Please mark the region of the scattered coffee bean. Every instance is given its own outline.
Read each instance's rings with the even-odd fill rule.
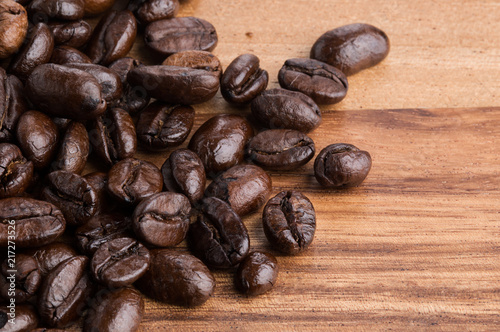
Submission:
[[[72,47],[77,49],[83,46],[87,43],[90,38],[92,32],[92,28],[90,24],[83,20],[77,20],[79,21],[65,22],[50,22],[48,26],[52,33],[54,37],[55,45],[66,46]]]
[[[63,137],[60,143],[59,152],[52,164],[52,170],[62,170],[78,174],[82,172],[86,164],[89,152],[89,138],[85,126],[81,123],[75,121],[71,121],[67,128]]]
[[[57,266],[62,262],[70,258],[77,256],[77,252],[69,245],[64,243],[52,243],[41,247],[37,249],[33,252],[33,257],[37,262],[41,275],[44,277]]]
[[[137,18],[142,24],[146,25],[152,22],[164,19],[169,19],[174,17],[177,15],[179,8],[179,0],[132,0],[129,2],[128,9],[135,13]]]
[[[15,131],[18,120],[21,115],[28,110],[28,106],[27,101],[24,95],[24,88],[22,83],[15,75],[7,75],[4,69],[0,67],[0,120],[0,142],[13,142],[15,139]]]
[[[85,2],[85,16],[95,16],[104,13],[109,9],[112,7],[116,0],[84,0]]]
[[[7,197],[17,196],[23,193],[27,189],[31,182],[33,175],[33,163],[25,158],[24,157],[19,149],[16,145],[8,143],[0,143],[0,199]]]
[[[90,58],[86,55],[80,51],[72,47],[61,45],[63,46],[58,46],[54,48],[50,61],[52,63],[62,65],[73,63],[85,63],[90,64],[91,62]]]
[[[112,198],[108,192],[107,187],[108,178],[107,173],[101,172],[94,172],[85,175],[84,177],[87,181],[94,189],[96,193],[97,201],[96,211],[96,215],[99,214],[108,212],[115,208],[116,202],[112,200]]]
[[[249,296],[255,296],[263,294],[271,290],[277,282],[279,268],[276,258],[269,253],[255,251],[250,253],[240,264],[236,273],[235,282],[237,288],[243,293]]]
[[[51,19],[73,21],[82,19],[84,15],[85,0],[32,0],[27,8],[31,19],[36,22],[47,21],[47,19]]]
[[[2,332],[20,332],[31,331],[38,326],[39,321],[36,309],[32,305],[24,304],[16,305],[15,310],[15,325],[7,320],[12,318],[9,316],[5,321],[4,327],[0,322],[0,328]],[[0,315],[10,313],[10,309],[5,306],[0,306]]]
[[[219,59],[211,53],[206,51],[192,50],[184,51],[172,54],[163,61],[162,65],[171,66],[186,67],[203,70],[216,73],[220,80],[223,72],[222,66]]]
[[[3,0],[0,4],[0,22],[3,22],[0,25],[0,59],[8,58],[18,50],[22,44],[26,36],[28,29],[28,17],[25,8],[21,5],[12,0]]]
[[[7,259],[2,263],[0,279],[0,295],[6,300],[10,300],[10,298],[14,297],[16,303],[22,303],[26,302],[34,296],[41,284],[42,276],[37,263],[33,257],[23,254],[16,254],[15,260]],[[13,290],[11,286],[13,274],[15,282],[15,287]],[[12,292],[14,293],[12,297]]]

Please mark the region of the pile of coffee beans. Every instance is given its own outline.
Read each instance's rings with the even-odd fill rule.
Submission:
[[[351,24],[324,33],[312,47],[310,59],[288,59],[279,72],[280,89],[267,89],[269,77],[254,54],[239,55],[224,71],[219,60],[211,52],[219,41],[214,25],[198,17],[175,17],[179,9],[179,0],[129,0],[127,9],[110,10],[115,0],[1,0],[0,5],[0,58],[5,68],[0,67],[0,288],[0,330],[5,331],[51,331],[37,327],[62,328],[79,320],[85,331],[137,331],[144,311],[143,294],[160,302],[191,307],[203,304],[214,294],[215,282],[212,269],[224,269],[235,272],[235,287],[250,297],[270,291],[278,279],[278,262],[271,253],[252,250],[249,234],[242,218],[263,208],[263,231],[273,248],[285,255],[296,255],[307,249],[314,239],[316,220],[313,203],[300,191],[283,191],[272,197],[272,180],[267,171],[292,171],[306,164],[315,156],[315,144],[307,134],[319,126],[322,118],[318,104],[339,103],[349,91],[347,77],[382,61],[390,51],[386,33],[368,24]],[[325,188],[343,188],[360,185],[372,167],[370,154],[350,144],[339,143],[323,148],[314,161],[314,175]],[[226,102],[252,110],[245,116],[230,114],[215,115],[194,131],[187,148],[174,148],[184,143],[192,131],[195,118],[195,105],[210,100],[220,90]],[[140,60],[127,57],[139,34],[149,50],[165,59],[160,65],[143,65]],[[170,152],[161,167],[135,157],[138,146],[155,153]],[[90,155],[96,167],[108,171],[83,174]],[[101,15],[95,29],[83,18]],[[186,239],[189,251],[175,247]]]

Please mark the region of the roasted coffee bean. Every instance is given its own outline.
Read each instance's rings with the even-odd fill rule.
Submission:
[[[202,199],[201,212],[196,222],[190,225],[188,236],[190,247],[196,256],[202,260],[209,266],[216,268],[229,268],[238,264],[245,258],[249,251],[250,245],[250,241],[247,230],[240,218],[226,202],[214,197],[210,197]]]
[[[93,277],[99,282],[112,289],[130,285],[142,276],[149,267],[150,261],[150,257],[149,250],[136,240],[131,238],[118,238],[102,244],[95,252],[90,263],[90,267]]]
[[[49,273],[44,280],[39,292],[38,301],[38,310],[41,318],[44,323],[50,326],[59,327],[63,327],[67,325],[78,318],[83,312],[84,305],[93,292],[93,287],[90,277],[86,271],[88,266],[88,258],[84,256],[76,256],[61,263]]]
[[[235,282],[237,288],[243,293],[249,296],[253,296],[260,295],[267,292],[273,288],[277,281],[279,268],[276,258],[269,253],[256,251],[249,254],[240,264],[236,273]]]
[[[165,19],[153,22],[146,27],[144,37],[146,45],[156,52],[166,56],[179,52],[189,50],[194,50],[211,51],[216,47],[218,39],[216,31],[213,25],[203,19],[192,17],[181,17],[177,18]]]
[[[94,30],[88,46],[87,52],[93,63],[98,63],[106,66],[110,64],[114,61],[127,55],[134,43],[137,32],[137,24],[133,14],[127,10],[122,11],[112,11],[102,17],[99,23]]]
[[[390,43],[386,34],[381,30],[369,24],[356,23],[343,26],[329,31],[323,34],[314,44],[311,50],[310,57],[317,60],[327,63],[341,70],[347,76],[352,75],[364,69],[374,66],[382,61],[388,55],[390,47]]]
[[[41,284],[42,276],[36,261],[33,257],[23,254],[16,254],[15,259],[10,258],[5,260],[2,264],[1,269],[2,275],[0,275],[0,294],[6,301],[13,297],[15,298],[16,303],[22,303],[27,301],[34,296]],[[12,285],[16,285],[13,290]]]
[[[15,305],[15,317],[9,316],[11,309],[5,306],[0,306],[0,315],[4,314],[8,317],[5,320],[5,325],[0,324],[0,331],[5,332],[20,332],[31,331],[38,326],[39,320],[37,315],[36,310],[33,306],[26,304],[20,305]]]
[[[267,71],[260,68],[260,62],[259,58],[252,54],[243,54],[234,59],[227,68],[221,80],[221,93],[225,100],[231,103],[240,104],[245,104],[250,102],[259,94],[267,88],[269,78]]]
[[[253,137],[249,142],[246,148],[246,158],[264,169],[285,171],[297,169],[305,164],[314,157],[315,151],[315,146],[313,140],[305,134],[299,131],[287,129],[270,129],[262,132]]]
[[[86,63],[90,65],[91,61],[89,57],[80,51],[72,47],[62,45],[64,46],[59,46],[55,47],[50,60],[51,63],[62,65],[73,63]]]
[[[253,165],[236,165],[226,171],[217,177],[208,187],[205,192],[205,196],[210,197],[216,197],[228,203],[231,207],[239,216],[243,216],[255,211],[265,204],[271,193],[272,189],[272,182],[270,176],[260,167]]]
[[[73,120],[67,118],[55,117],[51,117],[52,120],[57,127],[61,135],[63,135],[66,131],[70,124]]]
[[[59,135],[58,129],[56,126],[48,116],[38,111],[29,111],[22,114],[18,121],[16,133],[17,140],[24,155],[28,160],[32,161],[35,168],[40,169],[47,167],[53,159],[57,151]]]
[[[70,246],[66,244],[62,243],[52,243],[36,249],[33,253],[33,257],[37,262],[41,275],[44,277],[57,266],[62,262],[70,258],[77,256],[77,252]]]
[[[266,128],[275,129],[292,129],[304,132],[308,132],[319,126],[321,119],[321,113],[319,108],[310,97],[298,92],[281,89],[274,89],[265,91],[251,102],[251,110],[253,115],[258,122]]]
[[[54,64],[45,64],[37,67],[30,76],[27,82],[27,93],[29,98],[35,105],[39,109],[49,115],[80,120],[87,120],[95,118],[101,115],[106,109],[107,105],[102,95],[101,86],[97,80],[90,74],[82,70]]]
[[[245,144],[253,135],[253,130],[249,122],[244,118],[240,116],[227,114],[213,116],[199,127],[192,137],[189,143],[189,149],[195,152],[201,159],[205,168],[207,175],[213,178],[219,173],[243,161]]]
[[[89,152],[89,138],[85,126],[78,122],[72,121],[67,128],[59,147],[59,152],[52,164],[52,170],[62,170],[78,174],[82,172],[86,164]]]
[[[209,52],[205,51],[192,50],[188,50],[172,54],[163,61],[162,65],[170,66],[187,67],[195,69],[205,70],[211,72],[217,73],[219,80],[222,76],[223,71],[220,61],[216,56]]]
[[[200,200],[203,196],[206,183],[206,176],[203,164],[200,158],[193,151],[186,149],[178,149],[170,154],[169,158],[164,163],[161,168],[163,178],[164,186],[168,191],[181,193],[187,196],[187,197],[193,205]]]
[[[101,14],[105,12],[112,7],[116,0],[84,0],[85,2],[85,16],[93,16]]]
[[[83,20],[68,22],[50,22],[49,27],[54,37],[55,45],[66,46],[72,47],[77,49],[85,45],[88,41],[92,33],[92,28],[90,24]]]
[[[71,21],[83,19],[84,13],[85,0],[32,0],[28,6],[28,11],[32,20],[36,22],[43,21],[47,21],[47,19],[51,19]]]
[[[9,240],[12,240],[12,235],[15,235],[15,241],[16,247],[23,248],[40,246],[51,243],[64,233],[66,223],[63,214],[57,207],[50,203],[29,198],[14,197],[16,198],[8,198],[0,200],[0,247],[7,247]]]
[[[24,45],[16,55],[14,56],[10,65],[10,73],[14,74],[24,82],[37,66],[49,62],[54,48],[54,40],[51,32],[47,25],[43,23],[39,23],[30,30],[28,35],[30,36],[24,43]]]
[[[217,93],[219,86],[219,79],[216,73],[204,70],[182,67],[157,65],[159,66],[145,66],[136,68],[130,71],[127,78],[130,85],[135,86],[142,86],[147,92],[152,97],[170,104],[178,104],[187,105],[203,103],[211,99]]]
[[[132,217],[133,223],[133,228],[138,238],[150,244],[162,247],[170,247],[175,246],[181,242],[185,237],[189,227],[191,207],[189,201],[184,195],[170,192],[162,192],[145,199],[139,203],[135,209]]]
[[[24,157],[19,149],[16,145],[8,143],[0,143],[0,199],[2,198],[16,196],[22,194],[27,189],[31,182],[33,175],[33,163],[25,158]]]
[[[370,154],[366,151],[361,150],[350,144],[339,143],[327,146],[319,153],[315,160],[314,169],[314,173],[317,180],[322,186],[329,188],[340,188],[357,186],[362,183],[370,171],[372,163]]]
[[[113,196],[123,202],[131,204],[137,204],[142,200],[155,194],[161,192],[163,179],[160,170],[152,163],[142,160],[131,158],[127,158],[115,164],[108,173],[108,190]]]
[[[96,212],[97,197],[95,192],[85,178],[76,174],[66,171],[55,171],[50,173],[47,177],[48,186],[43,189],[42,195],[43,199],[53,204],[59,208],[64,215],[66,220],[69,225],[80,225],[86,223]]]
[[[107,187],[108,178],[107,173],[101,172],[95,172],[84,175],[84,177],[87,181],[94,189],[96,193],[97,198],[96,215],[102,213],[108,212],[115,208],[116,202],[112,200],[112,199],[108,192]]]
[[[347,93],[348,87],[348,82],[346,77],[343,72],[336,68],[323,62],[312,59],[306,59],[297,58],[287,60],[281,69],[278,75],[280,86],[286,89],[301,92],[312,98],[316,103],[323,104],[334,104],[343,100]]]
[[[135,13],[137,18],[142,24],[146,25],[152,22],[164,19],[169,19],[174,17],[177,15],[179,8],[179,0],[132,0],[129,2],[128,9]]]
[[[137,139],[135,127],[131,116],[124,110],[117,108],[111,108],[104,115],[92,121],[90,126],[89,137],[97,155],[105,162],[110,165],[124,159],[133,157],[137,149]]]
[[[136,286],[146,295],[156,300],[171,304],[191,307],[200,305],[204,303],[212,296],[215,286],[215,279],[207,267],[198,259],[190,254],[168,249],[156,249],[150,251],[151,257],[151,261],[150,268],[142,278],[137,281]]]
[[[0,67],[0,142],[13,142],[15,138],[15,131],[18,120],[21,115],[29,109],[25,97],[23,84],[15,75],[7,75],[4,69]]]
[[[306,250],[313,240],[316,227],[316,223],[315,212],[312,204],[306,196],[296,191],[283,191],[268,201],[264,209],[262,221],[265,235],[274,248],[286,254],[294,255]]]
[[[98,293],[90,306],[85,322],[83,330],[87,332],[106,331],[134,332],[138,330],[144,311],[144,301],[141,294],[136,290],[128,287],[112,291],[105,290],[102,295]]]
[[[0,59],[8,58],[18,50],[22,44],[28,31],[28,18],[26,10],[22,5],[10,0],[3,0],[0,4],[0,28]]]
[[[195,115],[195,111],[191,106],[171,105],[156,101],[140,112],[139,119],[137,123],[137,138],[148,150],[164,150],[170,147],[178,146],[184,142],[188,136],[193,126]]]

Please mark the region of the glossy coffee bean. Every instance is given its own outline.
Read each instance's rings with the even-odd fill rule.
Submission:
[[[198,259],[190,254],[177,251],[170,249],[156,249],[151,251],[151,262],[149,270],[146,273],[136,284],[140,291],[146,295],[156,300],[171,304],[192,307],[201,305],[207,301],[213,294],[215,286],[215,279],[207,267]]]
[[[104,13],[109,9],[112,7],[116,0],[84,0],[85,2],[85,16],[93,16],[98,15]]]
[[[107,173],[101,172],[93,172],[85,175],[84,177],[87,181],[94,189],[96,193],[97,201],[96,211],[96,215],[99,214],[108,212],[112,210],[116,207],[116,202],[112,198],[108,192],[107,187],[108,178]]]
[[[152,22],[164,19],[169,19],[174,17],[177,15],[179,8],[179,0],[131,0],[129,3],[128,9],[135,13],[137,18],[142,24],[146,25]]]
[[[92,28],[90,24],[83,20],[77,20],[79,21],[63,22],[50,22],[48,26],[52,33],[54,37],[55,45],[66,46],[76,48],[78,49],[86,44],[90,38],[92,32]]]
[[[195,115],[195,111],[191,106],[171,105],[156,101],[140,112],[139,118],[137,124],[137,138],[148,150],[164,150],[170,147],[178,146],[184,142],[190,133],[193,126]]]
[[[352,75],[362,70],[373,66],[381,62],[389,54],[390,44],[387,35],[381,30],[369,24],[356,23],[343,26],[329,31],[320,36],[311,49],[310,57],[317,60],[327,63],[341,70],[347,76]]]
[[[372,163],[370,154],[366,151],[361,150],[350,144],[339,143],[327,146],[319,153],[315,160],[314,169],[314,173],[317,180],[322,186],[329,188],[338,188],[358,186],[362,183],[370,171]]]
[[[163,61],[162,65],[170,66],[187,67],[195,69],[205,70],[211,72],[216,73],[220,79],[222,76],[222,66],[219,59],[211,53],[206,51],[192,50],[184,51],[172,54]]]
[[[199,156],[202,161],[208,176],[213,178],[218,174],[243,161],[245,144],[253,135],[253,130],[250,124],[245,118],[235,115],[223,114],[225,115],[217,115],[211,118],[199,127],[192,137],[189,143],[189,149],[193,151]]]
[[[348,82],[346,77],[343,72],[336,68],[323,62],[312,59],[295,58],[287,60],[281,69],[278,75],[280,86],[286,89],[301,92],[310,97],[318,104],[334,104],[343,100],[347,93],[348,87]]]
[[[236,165],[226,171],[217,177],[208,187],[205,192],[205,196],[210,197],[216,197],[228,203],[231,207],[239,216],[243,216],[255,211],[265,204],[271,193],[272,189],[272,182],[270,176],[261,168],[254,165]]]
[[[90,65],[91,61],[89,57],[80,51],[72,47],[62,45],[64,46],[57,46],[55,47],[50,60],[51,63],[62,65],[73,63],[86,63]]]
[[[59,151],[52,164],[52,170],[62,170],[78,174],[82,172],[86,164],[89,152],[89,138],[85,126],[81,123],[75,121],[71,121],[66,130],[60,142]]]
[[[288,171],[296,169],[304,165],[315,156],[315,146],[313,140],[305,134],[299,131],[287,129],[272,129],[261,132],[252,138],[247,145],[245,153],[248,160],[265,169],[270,170]]]
[[[36,261],[33,257],[23,254],[16,254],[15,259],[7,259],[2,263],[0,279],[0,294],[6,301],[13,297],[15,298],[16,303],[23,303],[27,301],[35,295],[42,282],[42,276]],[[11,288],[13,282],[15,285],[15,289]]]
[[[27,160],[16,145],[8,143],[0,143],[0,199],[7,197],[17,196],[23,193],[27,189],[31,182],[33,175],[33,163]]]
[[[0,143],[5,142],[13,142],[15,139],[15,131],[18,120],[21,115],[28,110],[28,105],[25,97],[23,84],[15,75],[7,75],[4,69],[0,67],[0,119],[3,119],[0,122]]]
[[[32,0],[27,8],[31,18],[34,21],[45,21],[48,19],[71,21],[83,19],[85,2],[84,0]]]
[[[186,149],[178,149],[171,153],[170,155],[161,167],[161,171],[163,176],[164,186],[168,191],[182,193],[194,204],[200,200],[203,196],[206,183],[206,176],[203,164],[200,158],[193,151]]]
[[[26,10],[22,5],[10,0],[5,0],[0,3],[0,27],[0,59],[8,58],[18,50],[22,44],[28,31],[28,18]]]
[[[231,103],[240,104],[245,104],[250,102],[263,91],[267,88],[269,78],[267,71],[260,68],[260,62],[259,58],[252,54],[243,54],[234,59],[227,68],[221,80],[221,93],[225,100]]]
[[[286,254],[294,255],[306,250],[313,240],[316,227],[316,223],[315,212],[312,204],[306,196],[296,191],[284,191],[269,200],[264,209],[262,221],[265,235],[272,246],[276,249]]]
[[[40,271],[41,275],[44,277],[62,262],[70,258],[77,256],[77,252],[73,248],[67,244],[63,243],[52,243],[41,247],[37,249],[33,252],[33,257],[36,261]]]
[[[194,254],[205,262],[209,266],[216,268],[229,268],[238,264],[245,258],[249,251],[250,245],[250,241],[247,230],[240,218],[231,208],[226,202],[214,197],[209,197],[202,200],[201,211],[196,222],[190,225],[188,238],[190,247]]]
[[[36,309],[31,305],[25,304],[20,305],[15,305],[15,318],[8,315],[11,313],[11,309],[5,306],[0,306],[0,318],[2,314],[6,315],[5,323],[4,327],[0,322],[0,330],[3,332],[20,332],[31,331],[38,326],[39,320]],[[12,318],[15,323],[12,323]]]
[[[249,296],[255,296],[263,294],[269,291],[273,288],[277,281],[279,269],[278,267],[278,263],[275,257],[269,253],[256,251],[250,253],[240,264],[236,273],[235,284],[239,291]]]
[[[162,247],[170,247],[175,246],[181,242],[185,237],[189,227],[191,207],[189,200],[184,195],[170,192],[163,192],[154,195],[140,202],[135,209],[132,218],[134,231],[138,238],[150,244]]]
[[[189,50],[194,50],[211,51],[216,47],[218,39],[216,31],[213,25],[202,19],[194,17],[180,17],[178,18],[165,19],[153,22],[146,27],[144,35],[145,42],[148,47],[162,55],[167,56],[179,52]]]
[[[253,100],[251,104],[251,110],[254,117],[260,124],[267,128],[274,129],[292,129],[304,132],[308,132],[316,128],[321,123],[321,113],[319,108],[310,97],[298,92],[281,89],[267,90]]]

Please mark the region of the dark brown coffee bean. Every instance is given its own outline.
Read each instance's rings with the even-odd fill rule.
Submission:
[[[107,66],[116,60],[126,56],[132,47],[134,43],[137,32],[137,24],[133,14],[127,10],[122,11],[112,11],[102,17],[99,23],[94,30],[88,46],[87,52],[93,63],[98,63]]]
[[[169,19],[174,17],[177,15],[179,8],[179,0],[133,0],[129,2],[128,10],[131,10],[142,24],[146,25],[152,22],[164,19]]]
[[[272,189],[272,182],[270,176],[264,170],[257,166],[253,165],[236,165],[226,171],[217,177],[208,187],[205,192],[205,196],[210,197],[216,197],[228,203],[231,207],[239,216],[243,216],[255,211],[265,204],[271,193]]]
[[[97,197],[95,192],[85,178],[73,173],[65,171],[54,171],[47,176],[48,186],[43,189],[42,195],[43,199],[53,204],[59,208],[64,215],[66,220],[69,225],[81,225],[87,222],[96,212],[96,204]]]
[[[205,51],[192,50],[188,50],[172,54],[163,61],[162,65],[170,66],[187,67],[195,69],[205,70],[211,72],[217,73],[219,80],[222,76],[223,71],[220,61],[216,56],[209,52]]]
[[[45,64],[37,67],[30,76],[27,82],[27,93],[30,100],[42,111],[49,115],[80,120],[87,120],[95,118],[101,115],[106,109],[107,105],[102,95],[102,89],[100,84],[92,75],[81,70],[60,65],[52,64]]]
[[[3,0],[0,4],[0,28],[0,59],[8,58],[18,50],[22,44],[28,31],[28,18],[26,10],[22,5],[10,0]]]
[[[27,189],[31,182],[33,175],[33,163],[25,158],[24,157],[19,149],[16,145],[8,143],[0,143],[0,199],[2,198],[16,196],[22,194]]]
[[[49,28],[52,32],[54,39],[55,45],[67,46],[75,48],[79,48],[85,45],[88,41],[92,33],[92,28],[90,24],[83,20],[77,20],[79,21],[67,22],[49,22]]]
[[[16,254],[15,258],[9,258],[2,262],[0,280],[0,294],[5,300],[9,300],[14,297],[17,304],[18,303],[22,303],[27,301],[34,296],[41,284],[42,280],[42,276],[36,261],[33,257],[23,254]],[[14,288],[11,286],[15,285]]]
[[[40,112],[34,111],[29,111],[22,114],[19,119],[17,126],[16,134],[17,140],[21,149],[28,160],[32,161],[35,168],[40,169],[47,167],[53,159],[57,151],[59,135],[57,127],[48,116]]]
[[[156,300],[171,304],[192,307],[201,305],[207,301],[212,295],[215,287],[215,279],[207,267],[198,259],[190,254],[168,249],[156,249],[150,251],[151,257],[150,269],[146,273],[135,285],[146,295]]]
[[[217,93],[219,86],[219,80],[217,74],[209,71],[184,67],[168,66],[158,65],[160,66],[145,66],[136,68],[130,71],[127,78],[130,85],[135,86],[142,86],[148,93],[152,97],[170,104],[178,104],[187,105],[203,103],[211,99]]]
[[[202,19],[194,17],[181,17],[177,18],[165,19],[153,22],[146,27],[144,37],[146,45],[155,51],[166,56],[179,52],[189,50],[194,50],[211,51],[216,47],[218,39],[216,31],[213,25]]]
[[[297,169],[305,164],[314,157],[315,151],[315,146],[313,140],[305,134],[299,131],[287,129],[270,129],[262,132],[253,137],[249,142],[246,148],[246,158],[264,169],[285,171]]]
[[[185,106],[177,105],[173,106],[157,101],[156,101],[140,112],[139,119],[137,123],[137,138],[148,150],[164,150],[170,147],[178,146],[184,142],[188,136],[193,126],[195,116],[195,112],[193,108],[189,106]]]
[[[95,190],[97,199],[96,214],[105,213],[111,211],[116,207],[116,203],[111,197],[108,192],[107,187],[108,178],[107,173],[101,172],[95,172],[87,174],[84,176],[87,181]]]
[[[273,288],[277,281],[279,268],[278,267],[278,263],[275,257],[269,253],[255,251],[249,254],[240,264],[236,273],[235,282],[237,288],[243,293],[249,296],[255,296],[263,294],[267,292]]]
[[[50,60],[51,63],[62,65],[73,63],[86,63],[90,65],[91,61],[89,57],[80,51],[72,47],[63,45],[55,47]]]
[[[67,128],[65,133],[61,141],[58,154],[52,164],[52,170],[62,170],[78,174],[82,172],[85,167],[89,152],[89,138],[85,126],[78,122],[72,121]]]
[[[139,203],[135,209],[132,217],[133,223],[133,228],[138,238],[150,244],[162,247],[170,247],[175,246],[181,242],[185,237],[189,227],[191,207],[189,201],[184,195],[170,192],[162,192],[145,199]]]
[[[22,83],[18,78],[13,75],[7,75],[4,69],[0,67],[0,142],[13,142],[15,139],[15,131],[18,120],[21,115],[28,110],[28,105],[24,93],[24,88]]]
[[[188,236],[190,247],[196,256],[203,260],[207,265],[216,268],[229,268],[238,264],[245,258],[249,251],[250,245],[250,241],[247,230],[240,218],[226,202],[214,197],[209,197],[202,200],[201,212],[196,222],[190,225]]]
[[[329,188],[341,188],[357,186],[362,183],[370,171],[372,163],[370,154],[366,151],[363,151],[350,144],[339,143],[327,146],[319,153],[315,160],[314,169],[314,173],[317,180],[322,186]]]
[[[31,331],[38,326],[39,321],[38,316],[36,310],[33,306],[26,304],[16,305],[14,315],[9,317],[12,313],[11,309],[5,306],[0,306],[0,315],[4,313],[7,317],[4,327],[0,325],[0,330],[3,332],[20,332]]]
[[[61,135],[63,135],[66,131],[70,124],[73,120],[67,118],[55,117],[51,117],[52,120],[57,127]]]
[[[127,158],[115,164],[108,173],[108,190],[113,196],[123,202],[131,204],[137,204],[142,200],[155,194],[161,192],[163,179],[160,170],[152,163],[142,160],[131,158]]]
[[[112,7],[116,0],[84,0],[85,2],[85,16],[95,16],[104,13],[109,9]]]
[[[16,246],[20,248],[36,247],[51,243],[64,233],[66,223],[63,214],[57,207],[50,203],[29,198],[14,197],[0,200],[0,247],[7,247],[8,243],[14,239]]]
[[[320,36],[311,49],[310,57],[317,60],[327,63],[341,70],[347,76],[352,75],[364,69],[374,66],[382,61],[389,54],[390,44],[387,35],[381,30],[369,24],[356,23],[343,26],[329,31]]]
[[[310,97],[298,92],[281,89],[267,90],[253,100],[251,104],[251,110],[253,115],[258,122],[266,128],[275,129],[292,129],[304,132],[308,132],[316,128],[321,123],[321,113],[319,108]]]
[[[259,94],[266,89],[268,82],[268,72],[260,68],[260,62],[259,58],[251,54],[243,54],[234,59],[227,68],[221,80],[221,93],[225,100],[231,103],[240,104],[245,104],[250,102]]]
[[[336,68],[320,61],[312,59],[306,59],[297,58],[287,60],[281,69],[278,75],[280,86],[285,89],[302,92],[313,99],[316,103],[323,104],[334,104],[343,100],[347,93],[348,87],[348,82],[346,77],[343,72]]]
[[[170,154],[169,158],[164,163],[161,168],[164,184],[164,186],[168,191],[181,193],[187,196],[187,197],[193,205],[203,197],[206,181],[205,169],[201,160],[195,153],[187,149],[178,149]]]
[[[193,151],[199,156],[203,163],[208,176],[214,178],[219,173],[243,161],[245,144],[253,135],[253,130],[249,122],[244,118],[240,116],[227,114],[213,116],[199,127],[192,137],[189,143],[189,149]]]
[[[62,243],[52,243],[36,249],[33,253],[33,257],[37,262],[40,271],[43,277],[44,277],[57,266],[62,262],[70,258],[77,256],[76,251],[70,246],[66,244]]]
[[[265,235],[274,248],[286,254],[294,255],[306,250],[313,240],[316,227],[316,223],[315,212],[312,204],[306,196],[296,191],[283,191],[268,201],[264,209],[262,221]]]
[[[47,21],[47,19],[51,19],[71,21],[83,19],[84,13],[85,0],[32,0],[28,6],[28,11],[32,20],[36,22],[41,21]]]

